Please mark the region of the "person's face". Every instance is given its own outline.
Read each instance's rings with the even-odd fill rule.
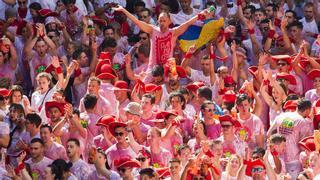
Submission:
[[[176,96],[174,97],[170,100],[170,104],[171,104],[173,110],[181,110],[182,108],[182,102],[180,98],[181,97]]]
[[[202,124],[200,123],[195,123],[193,127],[193,132],[195,136],[195,137],[199,137],[199,135],[204,135],[204,128]]]
[[[169,13],[170,11],[170,7],[164,4],[161,4],[160,7],[160,12],[164,12]]]
[[[147,143],[151,146],[156,144],[160,144],[160,140],[161,140],[159,136],[155,130],[154,129],[150,129],[147,134]]]
[[[153,76],[153,83],[157,85],[162,85],[164,79],[163,76]]]
[[[203,59],[199,62],[201,62],[201,68],[203,72],[210,72],[210,59]]]
[[[223,154],[223,149],[222,144],[217,144],[213,145],[213,148],[212,148],[214,156],[217,157],[221,157]]]
[[[295,38],[296,37],[301,37],[301,32],[303,31],[296,26],[294,26],[290,28],[290,31],[291,37]]]
[[[48,128],[41,128],[40,131],[40,136],[42,140],[46,143],[52,140],[51,139],[52,136]]]
[[[68,158],[72,158],[72,157],[76,156],[79,150],[79,147],[74,143],[76,142],[71,141],[67,143],[67,154]]]
[[[240,114],[245,114],[249,112],[250,108],[250,104],[248,100],[246,100],[242,101],[238,106],[237,104],[237,109],[238,109]]]
[[[148,12],[149,11],[143,11],[139,12],[139,16],[138,14],[139,20],[146,22],[147,23],[151,22],[150,21],[151,17]]]
[[[85,52],[82,52],[80,55],[78,62],[81,68],[82,67],[86,67],[87,66],[89,61],[87,56]]]
[[[142,99],[140,103],[141,103],[141,105],[143,112],[148,112],[152,111],[153,105],[151,103],[151,99],[147,97],[142,97]]]
[[[248,8],[244,10],[243,14],[246,19],[251,19],[251,14],[252,16],[250,9]]]
[[[51,40],[55,42],[56,45],[59,45],[59,36],[56,36],[58,35],[54,32],[49,32],[47,35]],[[52,22],[51,24],[53,24]]]
[[[122,143],[126,141],[126,137],[127,135],[126,131],[124,127],[119,127],[114,130],[114,135],[117,141],[118,142]]]
[[[34,9],[30,9],[30,13],[33,18],[38,17],[38,12]]]
[[[12,96],[12,101],[13,103],[17,103],[17,104],[21,102],[22,98],[22,95],[20,91],[13,91]]]
[[[114,92],[115,96],[118,101],[124,98],[125,97],[127,97],[127,91],[125,90],[114,90]]]
[[[169,125],[170,124],[175,120],[176,116],[174,115],[169,115],[169,116],[166,121],[166,124]]]
[[[203,112],[202,110],[204,118],[207,118],[205,119],[213,117],[213,115],[215,111],[214,105],[213,104],[210,104],[206,105],[206,106],[203,110]]]
[[[313,83],[315,89],[319,89],[320,87],[320,77],[316,77],[313,82]]]
[[[268,18],[273,18],[274,16],[274,12],[271,6],[267,6],[265,9],[266,13]]]
[[[142,33],[139,35],[140,43],[144,44],[148,44],[150,40],[149,39],[148,34],[144,33]]]
[[[307,20],[312,20],[314,16],[313,7],[305,7],[304,10],[304,16],[306,19]]]
[[[73,12],[73,11],[75,7],[75,5],[71,3],[66,5],[66,10],[69,12]]]
[[[169,166],[170,172],[172,175],[176,175],[180,173],[181,167],[179,163],[177,162],[171,162]]]
[[[104,38],[114,38],[115,35],[113,29],[109,29],[105,30],[104,36],[106,37]]]
[[[285,151],[286,145],[286,143],[284,142],[279,143],[281,144],[274,145],[274,147],[277,152],[281,154]]]
[[[288,24],[292,23],[295,19],[293,13],[292,12],[288,12],[286,13],[285,14],[286,19],[287,17]]]
[[[191,2],[191,0],[179,0],[181,7],[182,11],[186,11],[190,8]]]
[[[7,95],[6,97],[0,96],[0,106],[3,106],[1,107],[6,106],[9,104],[9,98]]]
[[[120,177],[124,178],[122,179],[130,177],[132,174],[132,168],[126,167],[120,167],[122,168],[118,168],[118,170]]]
[[[191,157],[192,153],[191,150],[192,149],[186,148],[182,150],[181,151],[181,156],[180,154],[181,159],[183,159],[187,160]]]
[[[43,148],[42,144],[38,143],[40,142],[37,142],[30,144],[30,156],[34,159],[38,158],[43,155]]]
[[[89,81],[88,88],[88,90],[89,94],[93,94],[98,95],[100,88],[99,83],[96,81]]]
[[[32,130],[36,128],[34,124],[33,124],[28,120],[26,120],[25,123],[26,130],[27,132],[31,132]]]
[[[45,77],[41,77],[37,79],[37,83],[40,90],[41,91],[45,91],[49,89],[50,81],[47,81],[49,80]]]
[[[27,0],[17,0],[17,1],[19,8],[27,8],[28,2]]]
[[[253,180],[259,180],[264,179],[266,171],[265,170],[262,166],[254,166],[251,171]]]
[[[97,149],[95,147],[91,147],[89,150],[88,157],[89,155],[88,159],[88,163],[90,164],[94,164],[95,160],[96,162],[97,154]]]
[[[225,78],[228,74],[228,68],[226,67],[221,67],[220,69],[219,67],[219,72],[218,76],[222,78]]]
[[[269,26],[268,23],[260,23],[260,29],[264,36],[265,35],[266,35],[269,30]]]
[[[125,112],[126,118],[127,121],[131,120],[138,121],[140,120],[140,117],[137,115],[133,114],[129,112]]]
[[[310,168],[314,168],[319,167],[319,162],[320,164],[319,160],[319,156],[314,153],[312,153],[309,158],[309,166]]]
[[[266,16],[260,11],[256,11],[255,14],[255,19],[256,23],[260,24],[258,23],[262,22],[260,21],[266,18]]]
[[[57,107],[53,107],[49,109],[49,113],[51,122],[56,122],[60,121],[62,114],[58,108]]]
[[[105,156],[105,155],[99,152],[98,151],[97,155],[96,159],[97,157],[97,163],[101,166],[105,166],[107,160]]]
[[[238,170],[240,166],[240,163],[238,158],[234,157],[230,160],[231,168],[234,170]]]
[[[15,122],[19,117],[19,112],[14,108],[10,108],[9,111],[9,116],[11,121]]]
[[[58,28],[57,24],[58,23],[52,22],[48,24],[48,29],[51,30],[57,30]],[[57,37],[57,36],[56,35],[56,37]]]
[[[169,72],[168,75],[169,86],[173,87],[179,84],[179,76],[177,75],[171,75],[173,74]]]
[[[289,65],[286,61],[280,60],[277,62],[277,66],[278,72],[288,72],[289,68]]]
[[[233,133],[233,126],[231,122],[221,122],[221,125],[222,131],[224,135],[227,134]]]
[[[74,51],[75,49],[73,44],[70,43],[68,44],[66,49],[68,54],[71,55]]]
[[[146,155],[145,157],[140,151],[138,154],[138,157],[135,159],[140,162],[142,167],[148,167],[150,163],[150,157],[149,159]]]
[[[52,172],[50,167],[46,167],[44,171],[44,179],[47,180],[54,180],[55,178],[55,176]]]
[[[45,56],[45,55],[47,52],[48,47],[46,43],[44,42],[46,41],[41,41],[43,40],[39,41],[36,43],[35,49],[36,51],[39,55],[41,57]]]
[[[161,30],[166,30],[168,29],[170,24],[171,24],[171,22],[168,16],[167,15],[162,13],[162,14],[159,15],[158,22],[159,25]]]

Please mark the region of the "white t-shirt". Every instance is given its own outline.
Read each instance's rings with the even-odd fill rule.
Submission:
[[[207,86],[211,86],[210,80],[210,76],[205,76],[203,73],[203,71],[195,70],[196,69],[191,69],[190,77],[189,77],[192,81],[196,82],[194,81],[200,81],[205,82],[203,83]]]
[[[178,12],[180,13],[174,14],[170,14],[171,19],[173,24],[178,25],[179,25],[187,21],[198,14],[198,13],[202,12],[200,10],[192,8],[193,10],[193,12],[189,15],[185,14],[182,10],[180,11]]]

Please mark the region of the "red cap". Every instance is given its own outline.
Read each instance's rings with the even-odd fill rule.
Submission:
[[[180,66],[176,66],[176,70],[180,78],[186,78],[187,76],[187,75],[184,69]],[[167,78],[168,76],[168,74],[169,68],[170,67],[166,66],[164,68],[164,73]]]
[[[107,25],[106,21],[96,16],[91,16],[92,21],[97,24],[101,26],[106,26]]]
[[[139,168],[141,166],[139,162],[137,160],[126,158],[121,158],[123,159],[116,160],[115,159],[114,164],[117,168],[126,167],[135,168]]]
[[[103,126],[108,127],[109,124],[116,121],[116,117],[111,115],[106,115],[101,117],[100,117],[97,122],[96,125],[97,126]]]
[[[179,115],[174,112],[170,111],[161,111],[156,114],[156,119],[167,119],[169,115],[173,115],[177,116]]]
[[[49,17],[50,16],[57,17],[60,15],[56,12],[54,12],[49,9],[40,9],[42,10],[38,10],[39,15],[43,17]]]
[[[314,129],[318,129],[320,121],[320,114],[315,114],[313,120]]]
[[[201,81],[198,81],[191,83],[186,86],[186,87],[189,91],[193,91],[193,92],[198,90],[200,87],[205,86],[205,84]]]
[[[276,56],[272,56],[272,60],[279,61],[280,60],[285,61],[290,65],[292,61],[292,60],[291,56],[287,55],[274,55]]]
[[[54,107],[58,108],[62,115],[63,116],[65,112],[64,113],[64,109],[65,103],[63,103],[55,101],[49,101],[45,103],[45,109],[46,115],[49,119],[50,118],[49,109],[53,107]]]
[[[229,75],[225,77],[224,80],[224,84],[235,84],[235,82],[232,76]]]
[[[258,67],[256,66],[250,66],[248,69],[249,73],[255,78],[257,78],[257,74],[256,73],[258,69]]]
[[[295,77],[293,75],[286,73],[282,72],[284,73],[277,73],[276,78],[277,79],[284,79],[288,81],[289,81],[290,84],[295,85],[297,84]]]
[[[160,168],[156,169],[157,172],[159,176],[159,178],[164,179],[170,176],[171,175],[168,167],[164,168]]]
[[[314,107],[320,107],[320,99],[319,99],[315,102]]]
[[[115,127],[124,127],[128,126],[124,123],[120,122],[112,122],[110,123],[109,124],[109,130],[112,135],[115,136],[114,133]]]
[[[255,159],[255,160],[248,162],[248,164],[246,170],[246,175],[248,176],[252,176],[252,172],[251,172],[253,168],[253,167],[258,166],[262,166],[265,170],[265,166],[262,160],[260,159]]]
[[[223,116],[219,116],[219,121],[222,122],[228,122],[232,123],[235,127],[241,127],[241,124],[230,115],[221,115]]]
[[[116,81],[114,85],[114,90],[129,90],[128,87],[128,86],[127,82],[120,80],[118,81]]]
[[[8,89],[4,88],[0,88],[0,96],[7,97],[10,95],[10,91]]]
[[[316,78],[320,77],[320,70],[319,69],[315,69],[311,71],[306,75],[311,79],[314,80]]]
[[[307,150],[311,152],[316,150],[316,147],[314,141],[314,137],[312,136],[308,136],[310,137],[306,137],[298,142],[299,145]]]
[[[147,93],[149,93],[157,91],[162,89],[162,87],[151,83],[147,84],[144,86],[144,91]]]
[[[291,110],[291,111],[295,111],[297,107],[297,101],[295,100],[288,100],[288,102],[287,100],[283,106],[284,111]]]
[[[224,103],[235,103],[236,99],[236,94],[232,91],[227,91],[223,96],[222,94],[222,99]]]
[[[116,74],[112,68],[110,64],[104,64],[101,66],[100,73],[100,74],[96,76],[100,79],[113,79],[117,77],[115,74]]]

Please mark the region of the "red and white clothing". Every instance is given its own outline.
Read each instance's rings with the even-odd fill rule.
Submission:
[[[13,69],[11,65],[9,64],[11,63],[6,63],[0,66],[0,79],[3,83],[4,79],[7,83],[8,81],[8,86],[9,86],[15,83],[15,78],[16,80],[15,74],[15,70],[17,69]]]
[[[99,135],[95,137],[94,136],[93,142],[95,146],[95,147],[99,147],[103,150],[105,151],[111,146],[108,146],[107,142],[103,135],[101,134]],[[111,143],[115,144],[116,142],[114,141]]]
[[[77,160],[76,162],[72,162],[72,166],[70,170],[72,174],[74,174],[78,179],[79,180],[88,180],[88,177],[91,172],[91,168],[90,167],[86,162],[81,159]]]
[[[152,116],[148,117],[150,118],[144,119],[141,117],[140,122],[144,123],[145,124],[152,127],[154,126],[154,123],[149,120],[154,120],[156,118],[156,114],[154,113],[152,113]]]
[[[222,143],[224,156],[228,157],[232,154],[236,154],[242,157],[245,155],[245,148],[247,147],[247,143],[241,140],[236,136],[235,135],[233,141],[226,141],[224,138],[224,136],[221,136],[217,139],[220,140]]]
[[[179,132],[176,131],[174,135],[169,139],[164,141],[161,141],[161,145],[160,146],[169,151],[174,155],[176,152],[178,147],[183,143],[183,139]],[[166,129],[162,129],[162,137],[163,137],[167,130]]]
[[[316,89],[312,89],[308,91],[305,93],[305,98],[311,101],[312,104],[318,100],[320,96],[318,95],[320,94],[318,94]]]
[[[194,82],[199,81],[203,82],[205,85],[210,87],[211,86],[210,77],[211,76],[206,76],[202,73],[204,72],[200,70],[191,69],[190,75],[189,78],[191,80]]]
[[[152,153],[150,147],[146,147],[146,149],[150,152],[151,152],[150,164],[154,167],[167,167],[169,166],[169,162],[172,158],[172,157],[171,153],[167,150],[161,147],[160,148],[160,152],[158,154]]]
[[[89,113],[85,112],[80,115],[80,117],[85,116],[86,118],[84,118],[85,120],[87,118],[88,122],[88,128],[87,126],[88,132],[87,142],[89,143],[93,142],[94,137],[98,136],[99,134],[99,129],[96,125],[96,123],[101,116],[97,114]],[[82,118],[80,118],[82,119],[84,119]]]
[[[53,160],[60,159],[68,160],[67,159],[66,149],[61,144],[54,142],[53,143],[50,147],[47,147],[46,145],[44,152],[45,157],[46,157]]]
[[[48,158],[44,157],[43,158],[40,162],[34,163],[36,162],[33,162],[31,158],[25,161],[25,163],[29,164],[31,169],[31,175],[33,179],[37,179],[42,180],[44,179],[45,168],[52,163],[52,160]]]
[[[214,120],[214,123],[209,125],[206,125],[207,136],[208,138],[213,140],[219,137],[220,137],[221,131],[221,124],[216,120]]]
[[[100,95],[99,96],[97,101],[96,108],[97,108],[96,113],[101,116],[106,115],[116,115],[115,108],[112,107],[114,106],[111,106],[110,102],[106,99]],[[83,102],[83,98],[81,98],[79,108],[80,112],[84,112],[85,110],[85,108]]]
[[[36,87],[36,77],[38,73],[41,69],[41,72],[44,71],[47,66],[51,64],[51,54],[50,56],[47,52],[44,57],[40,57],[38,53],[34,51],[32,51],[32,57],[29,61],[30,73],[30,75],[32,83],[33,86]]]
[[[116,160],[120,160],[122,158],[127,158],[134,159],[137,155],[131,147],[129,145],[127,148],[123,149],[119,149],[117,146],[117,144],[114,144],[114,145],[107,149],[106,152],[108,163],[111,168],[111,169],[115,170],[116,168],[114,164]]]
[[[76,7],[73,12],[76,20],[73,20],[70,16],[70,14],[66,11],[68,10],[63,10],[60,14],[60,20],[65,24],[67,29],[71,36],[76,35],[74,34],[79,34],[80,30],[80,28],[79,24],[82,18],[85,14],[79,9]],[[76,39],[80,38],[80,36],[78,37],[76,37]]]
[[[88,180],[103,180],[107,179],[107,178],[99,174],[98,173],[95,169],[93,172],[92,171],[88,177]],[[118,173],[114,171],[111,170],[111,174],[109,178],[111,180],[121,180],[121,179]]]
[[[110,83],[106,83],[102,82],[100,86],[99,94],[105,98],[113,105],[117,104],[118,102],[114,94],[114,86]]]

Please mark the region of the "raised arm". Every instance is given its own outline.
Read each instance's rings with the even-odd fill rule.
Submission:
[[[59,58],[56,56],[54,56],[51,58],[52,64],[54,67],[58,77],[58,80],[55,86],[56,86],[57,89],[62,89],[64,86],[64,77],[62,71],[62,69],[60,65]]]
[[[181,65],[189,77],[190,75],[191,77],[191,69],[189,65],[189,61],[192,56],[196,50],[196,49],[195,45],[191,46],[190,46],[187,52],[182,61]]]
[[[123,13],[135,24],[143,31],[149,34],[152,34],[153,29],[152,25],[149,24],[139,20],[133,15],[124,8],[121,6],[117,6],[119,7],[112,8],[116,11],[118,11]]]
[[[131,66],[132,58],[131,59],[131,54],[127,54],[124,56],[125,62],[125,71],[127,76],[129,80],[135,81],[135,80],[139,79],[139,76],[134,73]]]
[[[10,55],[9,63],[10,63],[11,68],[15,70],[17,66],[17,54],[16,49],[11,41],[7,38],[2,38],[2,41],[4,45],[8,45],[10,47],[9,51]]]
[[[44,41],[45,41],[49,48],[51,53],[51,55],[57,55],[57,48],[55,44],[47,35],[44,24],[40,24],[40,23],[36,25],[39,27],[40,34],[40,38],[41,36]]]
[[[288,22],[287,18],[284,17],[281,22],[281,29],[283,37],[284,43],[284,45],[285,43],[284,48],[290,52],[294,51],[293,50],[291,46],[291,42],[287,33],[287,28]]]
[[[234,79],[237,83],[239,78],[238,76],[238,72],[239,70],[238,65],[238,61],[236,51],[237,46],[235,41],[233,41],[231,45],[232,59],[232,63],[233,65],[231,71],[231,75],[233,79]]]
[[[88,41],[91,41],[91,43],[89,43],[90,45],[92,55],[92,59],[90,65],[90,73],[94,73],[95,71],[96,66],[98,62],[97,52],[98,48],[98,43],[97,45],[96,39],[93,38]]]
[[[190,25],[194,24],[198,19],[198,15],[197,15],[193,17],[176,28],[175,27],[174,35],[177,36],[178,36],[184,33]],[[200,13],[202,16],[206,16],[207,12],[208,14],[207,10],[205,10]]]
[[[214,54],[214,49],[212,43],[210,46],[210,61],[209,59],[210,63],[210,82],[212,87],[215,83],[216,81],[216,75],[214,69],[214,56],[213,58]]]

